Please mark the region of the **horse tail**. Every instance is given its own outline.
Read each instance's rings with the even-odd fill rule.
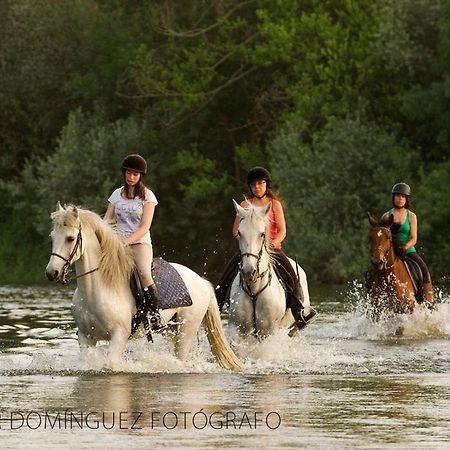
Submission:
[[[208,340],[210,344],[212,352],[220,366],[226,369],[237,371],[243,371],[245,368],[243,364],[235,354],[230,345],[226,337],[222,324],[216,297],[212,285],[207,281],[210,292],[210,300],[208,308],[203,321],[207,334]]]

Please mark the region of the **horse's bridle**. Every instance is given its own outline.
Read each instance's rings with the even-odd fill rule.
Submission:
[[[58,253],[52,252],[51,255],[62,259],[65,263],[62,269],[61,280],[62,284],[65,284],[71,280],[76,279],[94,272],[98,270],[98,267],[82,274],[76,276],[69,279],[67,277],[68,272],[70,268],[74,261],[73,260],[79,247],[82,254],[82,237],[81,224],[80,222],[78,233],[74,247],[68,258],[66,258]]]
[[[387,257],[389,253],[393,246],[392,233],[389,239],[389,246],[387,250],[385,252],[381,260],[382,261],[381,268],[381,269],[388,270],[390,269],[395,265],[393,264],[389,266],[387,264]],[[384,228],[390,230],[388,227],[381,227],[379,228]],[[372,261],[373,263],[373,258]]]
[[[261,247],[258,254],[247,252],[238,254],[240,258],[239,265],[239,271],[240,275],[241,285],[245,293],[255,302],[258,295],[259,295],[270,285],[271,281],[272,275],[270,271],[270,267],[260,273],[260,263],[264,249],[266,246],[266,236],[264,232]],[[258,292],[254,293],[251,290],[248,284],[243,282],[244,278],[242,270],[242,257],[252,257],[256,258],[257,262],[256,266],[257,274],[256,280],[264,278],[266,274],[268,274],[268,278],[267,282]]]

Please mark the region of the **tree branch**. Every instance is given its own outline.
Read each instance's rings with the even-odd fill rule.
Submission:
[[[220,25],[239,9],[257,1],[258,0],[247,0],[237,5],[229,10],[221,19],[209,26],[205,28],[198,28],[185,31],[178,31],[167,27],[159,26],[155,26],[155,31],[165,35],[173,37],[192,38],[202,34],[208,33],[210,31],[216,28]]]

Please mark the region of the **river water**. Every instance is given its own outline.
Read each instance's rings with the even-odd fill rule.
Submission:
[[[376,325],[366,319],[364,298],[358,285],[341,288],[311,287],[312,302],[320,312],[320,318],[300,335],[291,339],[281,332],[262,342],[248,341],[235,348],[246,366],[246,372],[237,374],[224,371],[214,363],[204,333],[200,333],[188,363],[181,363],[173,356],[158,335],[153,346],[142,339],[129,342],[122,366],[115,372],[103,370],[105,347],[95,348],[85,361],[80,361],[75,329],[70,310],[71,286],[59,287],[53,285],[46,287],[0,286],[0,444],[2,449],[71,448],[145,449],[150,448],[399,448],[450,448],[450,303],[446,294],[441,295],[441,302],[433,313],[423,310]]]

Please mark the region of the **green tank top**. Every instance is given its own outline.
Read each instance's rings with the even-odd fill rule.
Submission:
[[[410,232],[411,228],[410,219],[410,212],[408,209],[407,212],[406,218],[404,222],[397,230],[393,235],[393,238],[397,240],[403,245],[407,243],[410,239]],[[414,246],[413,246],[406,250],[406,254],[413,253],[417,252]],[[390,214],[392,214],[394,210],[390,209]]]

